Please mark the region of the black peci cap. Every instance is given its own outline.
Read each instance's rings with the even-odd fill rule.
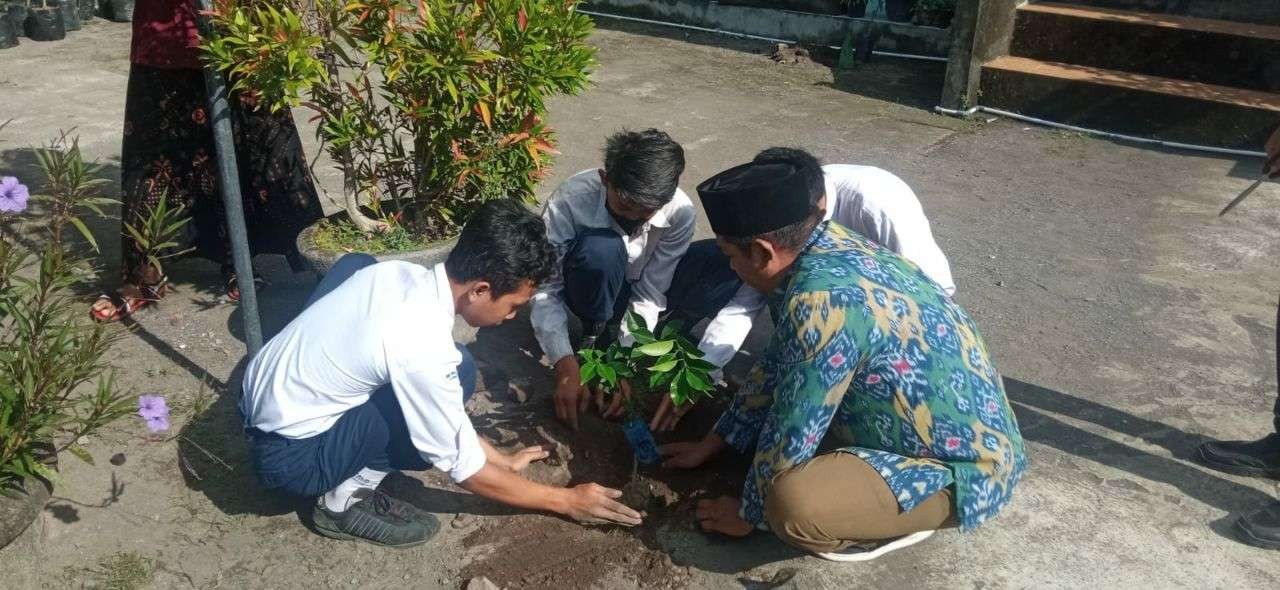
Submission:
[[[797,223],[805,219],[811,212],[809,189],[805,179],[798,168],[788,163],[770,162],[753,162],[730,168],[699,184],[697,190],[713,230],[716,235],[739,238],[759,235]]]

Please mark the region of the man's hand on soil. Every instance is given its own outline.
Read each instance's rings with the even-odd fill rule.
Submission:
[[[549,452],[540,446],[533,446],[523,448],[505,456],[504,462],[503,466],[514,472],[519,472],[526,468],[532,462],[545,459],[549,456]]]
[[[669,391],[661,396],[661,400],[649,426],[651,431],[658,432],[665,432],[673,430],[679,421],[692,407],[692,402],[688,402],[677,407],[672,400]]]
[[[563,513],[578,522],[595,524],[612,523],[633,526],[641,524],[641,514],[616,500],[624,494],[619,490],[607,488],[594,483],[585,483],[567,489],[567,506]]]
[[[739,514],[740,502],[737,498],[722,496],[718,498],[699,501],[696,508],[696,516],[702,529],[707,532],[714,532],[733,537],[745,537],[755,529],[752,525],[741,518]]]
[[[558,361],[555,366],[556,374],[556,388],[554,399],[557,418],[566,423],[574,430],[578,430],[578,415],[586,410],[590,402],[590,397],[581,384],[579,375],[580,367],[575,356],[569,355]]]

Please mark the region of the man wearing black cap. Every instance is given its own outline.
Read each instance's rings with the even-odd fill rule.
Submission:
[[[956,288],[947,258],[935,239],[921,202],[906,182],[888,171],[871,166],[843,164],[823,164],[807,151],[798,148],[772,147],[758,153],[752,160],[757,163],[778,160],[812,169],[809,173],[822,175],[825,188],[815,205],[824,211],[823,219],[834,221],[870,240],[897,253],[914,264],[941,286],[948,295],[954,295]],[[767,304],[765,295],[744,284],[706,326],[698,346],[704,353],[704,360],[716,366],[713,378],[720,380],[723,369],[735,356],[751,331],[755,321]],[[671,431],[692,404],[675,407],[669,396],[664,396],[650,424],[654,431]],[[721,257],[715,262],[727,269],[727,261]]]
[[[661,448],[669,467],[695,468],[726,447],[755,454],[741,497],[699,501],[696,514],[704,530],[742,537],[757,528],[769,528],[788,543],[834,560],[858,562],[922,540],[942,526],[976,527],[997,514],[1008,503],[1026,465],[1022,439],[999,377],[973,321],[915,264],[832,221],[822,221],[823,212],[816,205],[823,190],[823,178],[811,168],[784,158],[736,166],[706,181],[697,188],[719,244],[742,281],[768,296],[777,327],[765,354],[712,430],[701,441],[669,444]],[[836,452],[816,454],[823,439],[836,444]]]

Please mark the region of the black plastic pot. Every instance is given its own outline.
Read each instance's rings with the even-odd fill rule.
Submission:
[[[29,10],[24,0],[7,3],[7,10],[0,8],[0,17],[8,16],[7,17],[16,35],[21,36],[25,35],[24,26]],[[0,7],[3,7],[6,3],[0,1]]]
[[[78,5],[75,0],[63,0],[61,7],[64,29],[66,32],[80,30],[81,24]]]
[[[10,20],[6,11],[0,9],[0,49],[5,49],[19,45],[16,28]]]
[[[63,18],[63,13],[60,6],[56,5],[44,8],[31,8],[24,25],[25,35],[35,41],[53,41],[65,39],[66,33]]]
[[[133,17],[135,2],[134,0],[111,0],[111,7],[110,20],[117,22],[131,22]]]
[[[97,0],[78,0],[76,3],[80,20],[82,23],[87,22],[93,19],[97,10]]]

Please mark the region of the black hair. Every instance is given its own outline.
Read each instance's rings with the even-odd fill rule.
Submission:
[[[498,199],[484,203],[476,208],[463,228],[457,243],[445,262],[446,271],[452,280],[462,282],[481,280],[489,283],[494,299],[513,292],[526,282],[532,283],[535,287],[551,277],[555,261],[555,250],[547,239],[545,224],[540,218],[514,200]]]
[[[779,147],[770,147],[758,153],[752,161],[759,163],[780,163],[789,164],[797,168],[800,174],[804,175],[809,193],[809,202],[815,206],[825,193],[825,181],[820,161],[807,151],[799,148]]]
[[[656,129],[648,129],[638,132],[623,130],[609,137],[606,142],[605,153],[605,175],[610,186],[624,199],[639,206],[651,209],[660,208],[670,201],[678,187],[679,180],[685,168],[684,149],[666,133]]]

